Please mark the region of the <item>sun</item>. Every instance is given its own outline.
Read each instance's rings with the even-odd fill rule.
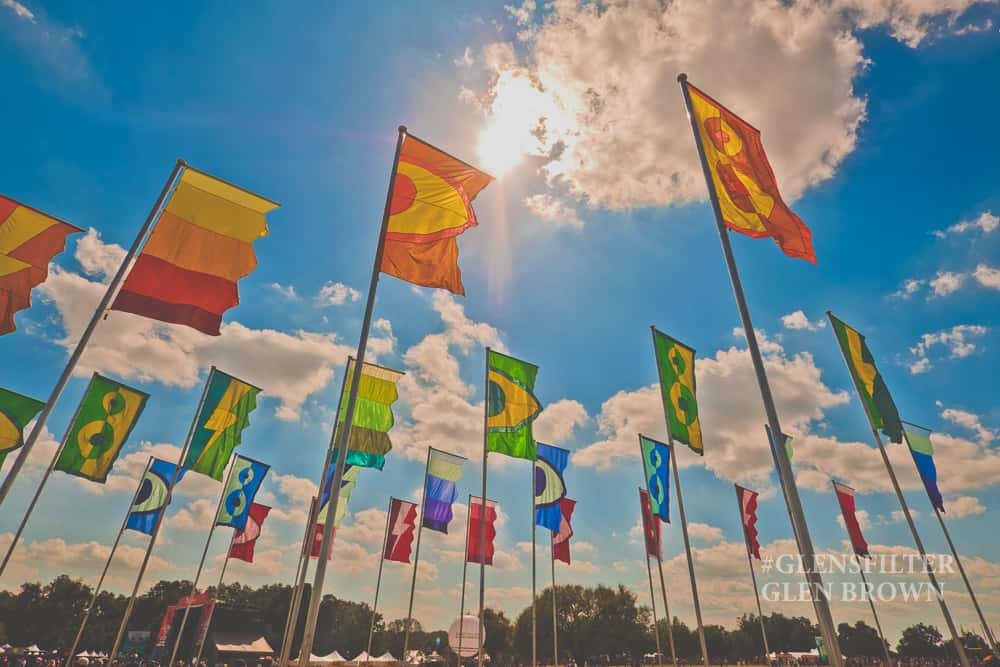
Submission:
[[[538,155],[543,152],[536,131],[543,120],[553,115],[551,100],[520,71],[506,71],[499,74],[492,91],[493,99],[487,123],[480,132],[477,147],[480,165],[493,175],[499,177],[509,173],[529,155]]]
[[[495,120],[481,130],[477,145],[477,149],[480,165],[489,173],[498,178],[505,176],[517,166],[524,158],[527,152],[518,137],[518,132],[512,132],[510,128]]]

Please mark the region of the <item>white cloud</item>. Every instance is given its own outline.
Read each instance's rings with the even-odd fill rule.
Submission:
[[[948,330],[923,334],[915,346],[911,347],[910,351],[914,358],[909,367],[912,374],[924,373],[933,367],[928,354],[937,346],[943,346],[948,350],[950,358],[955,359],[967,357],[974,353],[978,347],[968,339],[983,336],[988,332],[988,328],[980,325],[957,325]]]
[[[575,429],[584,426],[591,420],[583,405],[577,401],[569,399],[564,399],[547,404],[532,426],[536,440],[550,444],[559,445],[571,438]]]
[[[172,516],[168,516],[164,521],[167,528],[187,531],[203,531],[207,526],[211,526],[215,521],[218,502],[205,498],[199,498],[192,501],[180,509]]]
[[[568,205],[562,200],[545,193],[528,196],[524,200],[525,206],[541,219],[559,226],[564,226],[579,229],[583,229],[583,223],[579,217],[577,212],[572,206]]]
[[[961,273],[943,271],[939,271],[934,279],[929,280],[928,284],[931,289],[932,293],[929,298],[947,296],[953,293],[959,289],[965,281],[966,275]]]
[[[722,530],[718,527],[707,524],[694,522],[688,524],[688,533],[690,537],[708,543],[713,543],[722,541],[724,536]]]
[[[801,330],[816,331],[826,326],[826,320],[821,318],[814,322],[809,320],[803,310],[797,310],[781,317],[781,321],[784,328],[792,330]]]
[[[330,281],[323,285],[318,294],[317,298],[322,305],[327,306],[339,306],[344,304],[349,301],[356,302],[360,300],[362,294],[358,290],[342,283]]]
[[[903,287],[891,295],[896,298],[907,299],[916,294],[927,282],[926,280],[918,279],[909,279],[904,282]]]
[[[969,220],[964,220],[952,225],[944,230],[938,230],[932,233],[939,238],[943,238],[950,234],[956,234],[978,229],[985,234],[993,231],[1000,227],[1000,218],[988,210],[983,212],[976,218]]]
[[[291,301],[296,301],[299,297],[293,285],[285,285],[275,282],[270,284],[267,286],[285,299]]]
[[[24,5],[14,0],[1,0],[0,5],[1,5],[10,9],[20,18],[28,21],[32,23],[37,23],[34,13]]]
[[[32,9],[17,0],[0,0],[0,6],[11,11],[0,16],[0,31],[17,50],[22,51],[27,61],[39,71],[42,85],[67,89],[63,91],[91,98],[104,98],[108,92],[96,75],[89,58],[81,43],[85,35],[79,27],[62,24],[49,18],[43,7]]]
[[[505,5],[504,8],[511,16],[519,26],[526,26],[532,22],[537,6],[535,0],[524,0],[520,6]]]
[[[996,290],[1000,290],[1000,269],[983,264],[979,264],[973,273],[974,278],[978,281],[981,286]]]
[[[937,0],[929,3],[922,0],[834,0],[833,6],[847,12],[859,28],[864,29],[883,26],[887,26],[891,35],[910,47],[916,47],[932,33],[945,33],[964,34],[963,28],[956,28],[956,22],[972,5],[981,4],[988,0]]]
[[[993,442],[997,437],[997,432],[984,426],[981,422],[980,417],[973,413],[963,410],[952,408],[944,408],[941,413],[942,418],[952,422],[969,430],[975,434],[977,440],[980,444],[987,445]]]
[[[105,243],[101,240],[100,232],[93,228],[89,228],[86,235],[77,239],[77,248],[75,257],[86,274],[92,276],[104,276],[108,278],[114,275],[120,266],[126,255],[125,249],[118,245]]]
[[[472,48],[467,46],[464,50],[462,56],[453,60],[454,64],[459,67],[469,67],[476,61],[472,55]]]
[[[971,496],[961,496],[956,498],[945,501],[945,506],[947,510],[947,516],[951,518],[960,518],[980,514],[986,512],[986,507],[982,504],[978,498]]]

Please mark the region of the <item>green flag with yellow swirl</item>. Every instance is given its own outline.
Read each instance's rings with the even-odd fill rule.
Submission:
[[[668,430],[673,438],[689,446],[692,450],[700,455],[704,455],[704,448],[696,398],[696,387],[694,367],[695,359],[695,351],[653,327],[652,330],[655,354]]]
[[[145,405],[149,395],[94,373],[73,422],[66,432],[55,469],[100,483],[105,483],[109,472]]]

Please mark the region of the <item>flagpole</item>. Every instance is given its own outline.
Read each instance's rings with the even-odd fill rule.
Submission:
[[[485,362],[484,403],[483,438],[483,457],[480,537],[480,562],[478,644],[478,667],[484,667],[484,626],[485,590],[486,530],[486,509],[487,487],[488,457],[489,381],[489,361],[490,347],[486,346]]]
[[[755,596],[759,622],[762,636],[765,655],[765,659],[770,663],[770,651],[765,626],[759,592],[754,569],[752,563],[749,540],[749,536],[747,532],[740,489],[739,485],[734,485],[734,489],[737,497],[741,518],[741,524],[743,528],[748,566],[750,573]]]
[[[89,603],[82,618],[81,623],[66,660],[65,667],[72,667],[72,662],[97,599],[124,531],[133,506],[134,506],[146,475],[149,471],[154,458],[150,455],[142,476],[123,519],[122,523],[111,549],[100,578],[96,585]]]
[[[196,574],[187,598],[179,629],[177,633],[171,655],[167,665],[174,665],[191,607],[191,600],[196,593],[198,584],[217,523],[218,517],[224,501],[225,494],[229,487],[234,466],[230,466],[221,490],[216,510],[212,518],[212,524],[210,528]]]
[[[959,634],[943,596],[943,592],[931,568],[927,566],[928,561],[926,551],[917,531],[909,509],[879,433],[871,414],[866,408],[864,411],[869,423],[873,437],[879,451],[915,544],[920,555],[930,582],[936,594],[940,608],[955,644],[958,657],[963,667],[969,667],[970,664]],[[848,359],[842,347],[838,345],[846,364],[850,367]],[[831,312],[827,311],[828,318],[833,316]]]
[[[47,482],[55,468],[57,462],[64,450],[70,433],[79,416],[82,409],[84,400],[92,387],[96,373],[91,378],[84,393],[83,397],[77,407],[62,439],[59,446],[54,454],[36,488],[32,498],[16,530],[0,566],[0,576],[2,576],[11,558],[14,551]],[[14,472],[13,469],[6,478],[10,480]]]
[[[108,659],[108,664],[113,665],[117,657],[124,634],[131,616],[135,601],[160,529],[172,499],[172,494],[187,456],[199,416],[206,400],[208,387],[216,368],[213,364],[206,381],[177,463],[170,481],[167,487],[167,491],[162,510],[158,513],[143,560],[141,564],[114,643],[112,651]]]
[[[74,371],[98,324],[104,316],[106,311],[118,289],[132,260],[138,252],[149,230],[155,221],[162,205],[180,171],[186,164],[183,159],[178,159],[133,243],[108,286],[91,319],[83,332],[54,387],[45,405],[39,414],[31,431],[20,450],[0,488],[0,506],[2,506],[14,482],[42,431],[51,412]]]
[[[412,623],[412,615],[416,581],[419,559],[422,532],[426,510],[426,495],[429,472],[429,465],[431,454],[433,447],[428,447],[423,486],[421,509],[420,513],[421,517],[420,524],[417,529],[417,534],[413,566],[412,571],[410,596],[407,617],[407,622],[404,634],[403,654],[401,659],[405,664],[407,661],[407,654]]]
[[[536,500],[535,475],[536,467],[534,461],[531,464],[531,494],[532,498],[531,509],[531,519],[532,581],[531,626],[531,642],[532,658],[531,667],[537,666],[537,631],[536,608],[537,589],[536,546]]]
[[[310,502],[310,508],[307,516],[306,531],[303,540],[303,545],[300,555],[299,568],[297,569],[289,605],[289,610],[279,658],[279,667],[287,667],[290,652],[298,622],[298,616],[313,544],[315,540],[316,511],[317,499],[313,498]]]
[[[234,529],[231,539],[220,573],[219,579],[216,588],[216,596],[219,596],[230,557],[231,551],[234,544],[237,531]],[[206,632],[199,637],[197,654],[190,667],[198,667],[202,657],[205,642],[207,638],[207,627]],[[212,622],[209,619],[209,624]]]
[[[553,619],[553,631],[554,667],[559,667],[558,650],[557,608],[557,597],[556,590],[555,567],[554,544],[554,534],[553,537],[553,542],[550,542],[550,553],[552,584],[552,597]]]
[[[460,599],[459,636],[457,651],[458,666],[460,667],[462,660],[461,652],[464,635],[464,618],[467,577],[468,563],[468,544],[471,522],[472,494],[469,494],[467,508],[467,521],[465,543],[463,551],[463,568],[462,587]]]
[[[379,559],[379,564],[376,587],[372,609],[370,628],[366,653],[369,659],[371,653],[375,626],[377,607],[386,549],[388,536],[390,518],[394,498],[390,496],[386,519],[386,523],[382,545],[382,549]]]
[[[711,174],[692,109],[686,74],[681,73],[678,77],[715,216],[718,233],[741,319],[748,347],[769,425],[776,438],[781,438],[782,431],[742,286],[716,192],[713,187]],[[815,552],[805,519],[790,463],[786,456],[776,456],[777,470],[783,489],[798,549],[802,559],[824,645],[829,648],[831,667],[843,667],[843,658],[828,601],[823,588],[822,578],[815,566]]]
[[[858,555],[855,553],[855,560],[859,567],[859,571],[870,606],[883,648],[886,660],[887,667],[892,667],[892,661],[889,649],[889,645],[886,641],[874,603],[874,597],[871,593],[865,574],[865,568],[862,564]]]
[[[350,430],[352,425],[371,324],[390,214],[396,174],[402,145],[407,133],[406,127],[401,125],[398,129],[398,135],[377,247],[374,259],[365,312],[360,335],[353,377],[341,433],[340,443],[328,508],[310,602],[306,619],[299,661],[300,666],[306,664],[312,649],[319,612],[335,516],[340,496],[339,491],[345,467]],[[337,426],[335,421],[330,438],[336,438]]]
[[[656,610],[655,599],[655,595],[650,563],[649,564],[648,544],[644,541],[644,548],[646,555],[645,561],[646,561],[651,599],[651,610],[652,608],[654,634],[656,643],[657,661],[658,667],[662,667],[662,655]],[[645,512],[642,503],[641,487],[640,489],[640,508],[641,512]],[[659,542],[656,547],[660,548]]]

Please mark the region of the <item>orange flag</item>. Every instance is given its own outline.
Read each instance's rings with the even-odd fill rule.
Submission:
[[[456,294],[465,295],[458,263],[457,235],[478,224],[471,202],[494,178],[410,135],[405,135],[395,175],[381,271],[417,285],[446,289]]]
[[[761,143],[760,132],[707,95],[692,85],[688,85],[699,137],[711,173],[712,187],[716,193],[726,226],[735,231],[754,237],[772,237],[786,255],[816,263],[817,259],[813,248],[811,231],[804,223],[782,200],[775,177]]]
[[[31,290],[47,278],[48,266],[54,256],[64,250],[67,235],[84,231],[79,228],[0,195],[0,336],[15,331],[14,313],[31,306]]]

